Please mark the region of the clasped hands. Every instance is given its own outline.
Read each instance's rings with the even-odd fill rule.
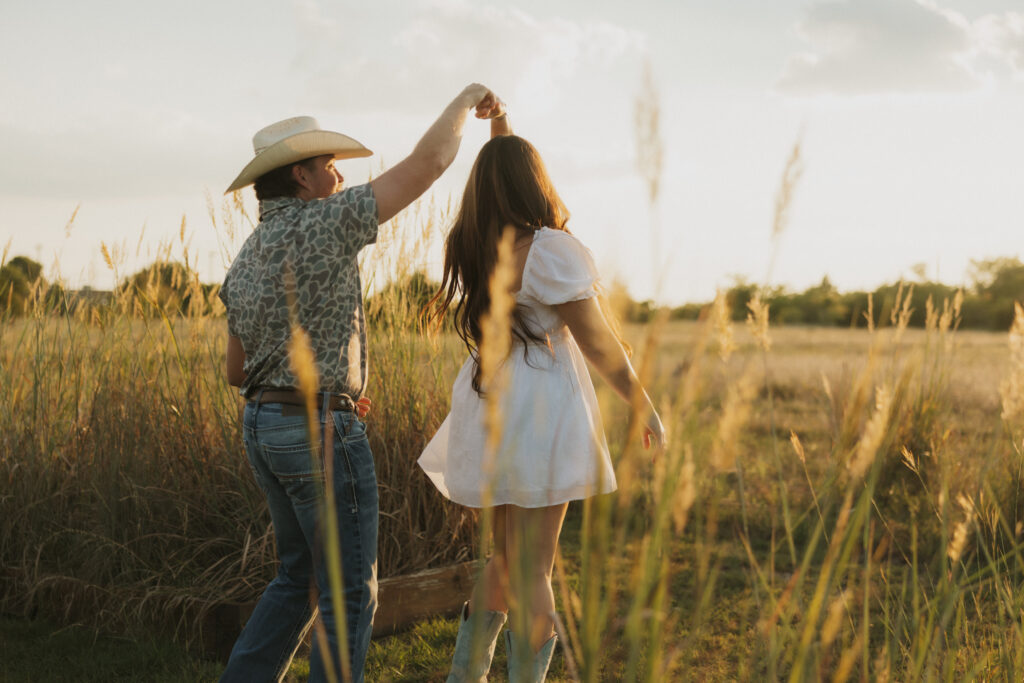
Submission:
[[[463,94],[470,101],[470,107],[474,108],[476,119],[495,119],[506,115],[507,111],[505,103],[487,87],[481,84],[473,83],[464,89]]]

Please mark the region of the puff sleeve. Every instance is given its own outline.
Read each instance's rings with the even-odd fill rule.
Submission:
[[[574,236],[563,231],[544,228],[535,237],[523,276],[522,292],[540,303],[550,306],[596,296],[599,277],[592,253]]]

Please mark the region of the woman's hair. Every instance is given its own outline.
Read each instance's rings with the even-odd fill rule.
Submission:
[[[481,341],[481,319],[491,306],[489,283],[497,261],[498,245],[505,227],[510,225],[520,230],[535,231],[543,227],[565,231],[569,213],[553,186],[541,157],[530,143],[516,135],[494,137],[483,146],[474,164],[455,220],[446,240],[442,284],[426,307],[428,319],[439,325],[454,300],[454,328],[472,354],[478,349]],[[512,334],[527,347],[531,343],[545,343],[545,338],[533,331],[517,306],[512,315]],[[482,393],[479,361],[476,360],[472,384],[477,393]]]

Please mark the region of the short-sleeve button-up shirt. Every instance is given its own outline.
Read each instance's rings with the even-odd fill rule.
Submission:
[[[315,357],[321,391],[349,394],[354,400],[364,392],[367,371],[366,332],[357,255],[363,247],[376,241],[378,226],[377,204],[371,187],[367,184],[345,189],[324,199],[275,198],[259,202],[260,223],[243,245],[227,274],[219,295],[227,308],[228,333],[239,338],[245,353],[245,379],[239,391],[244,396],[252,396],[257,388],[295,388],[298,382],[289,365],[288,350],[292,316],[309,335]]]

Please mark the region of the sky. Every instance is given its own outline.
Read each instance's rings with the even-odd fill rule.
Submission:
[[[315,115],[323,126],[352,136],[376,152],[370,159],[339,162],[347,184],[356,184],[405,157],[442,109],[470,82],[484,82],[508,103],[515,132],[535,143],[572,215],[569,227],[594,253],[605,280],[625,282],[632,296],[672,305],[709,299],[738,278],[800,290],[828,277],[842,290],[869,288],[919,273],[952,284],[966,283],[970,260],[1020,256],[1024,217],[1024,8],[1023,0],[729,0],[636,0],[626,4],[578,0],[378,0],[360,3],[319,0],[122,1],[6,0],[0,38],[0,248],[40,260],[48,278],[102,289],[153,260],[161,244],[174,243],[173,255],[187,250],[204,281],[219,281],[240,240],[224,245],[208,214],[208,198],[219,207],[224,189],[252,156],[251,135],[273,121],[301,114]],[[438,202],[457,201],[478,147],[487,139],[487,123],[469,120],[457,160],[431,191]],[[636,132],[637,109],[658,113],[659,191],[652,200]],[[801,169],[781,231],[773,231],[776,199],[786,163],[798,143]],[[117,275],[103,263],[104,243],[119,262]],[[427,257],[436,276],[441,256],[437,247]],[[255,199],[247,189],[244,202],[254,211]]]

